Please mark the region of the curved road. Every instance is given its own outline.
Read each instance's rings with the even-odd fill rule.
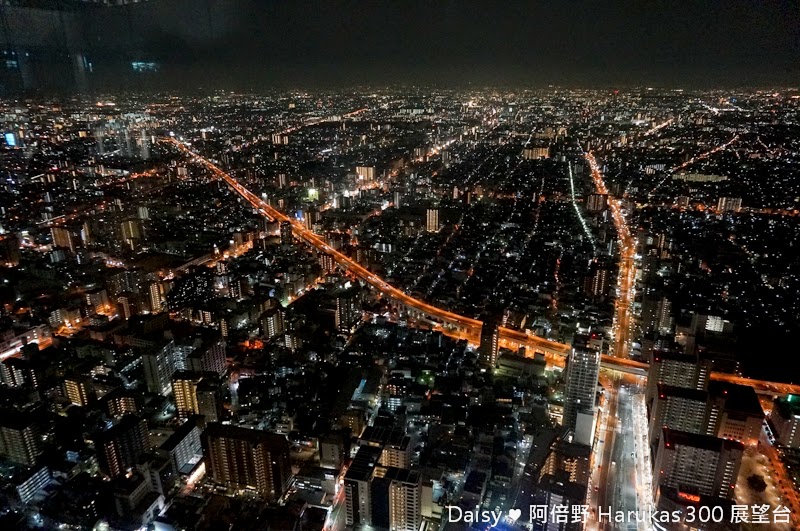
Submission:
[[[319,236],[298,221],[273,208],[209,160],[192,151],[188,146],[174,138],[165,139],[207,168],[218,178],[223,181],[267,218],[291,223],[294,235],[318,250],[330,254],[337,263],[388,297],[459,330],[441,330],[474,343],[479,343],[483,322],[442,309],[410,296],[403,291],[391,285],[350,258],[330,246]],[[648,364],[624,358],[626,349],[623,345],[628,343],[626,334],[629,327],[629,305],[634,275],[633,256],[635,249],[632,238],[626,227],[618,202],[614,201],[611,208],[621,243],[620,294],[616,317],[615,355],[601,355],[601,365],[606,368],[639,375],[646,375]],[[567,345],[506,328],[499,327],[500,343],[522,346],[547,355],[548,361],[562,366],[572,347]],[[713,372],[711,379],[751,386],[764,394],[800,394],[800,385],[751,379],[730,374]],[[596,162],[591,154],[586,154],[597,190],[605,190]]]

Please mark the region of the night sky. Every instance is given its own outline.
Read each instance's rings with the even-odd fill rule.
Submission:
[[[800,79],[800,2],[758,1],[546,1],[377,1],[337,0],[319,2],[299,1],[217,0],[203,1],[177,0],[151,3],[134,29],[145,53],[159,58],[165,66],[164,76],[186,76],[183,81],[238,84],[367,84],[380,83],[495,84],[636,85],[640,84],[702,86],[797,84]]]

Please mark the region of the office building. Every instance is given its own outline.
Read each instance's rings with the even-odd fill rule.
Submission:
[[[260,430],[250,429],[215,423],[210,423],[206,428],[201,437],[207,472],[213,481],[230,489],[244,489],[254,491],[266,500],[273,501],[280,497],[287,488],[292,474],[289,456],[290,445],[285,437]]]
[[[101,467],[109,476],[114,477],[124,474],[135,465],[144,454],[150,450],[149,435],[146,420],[134,415],[125,415],[118,423],[98,435],[95,440],[95,446]]]
[[[676,489],[680,492],[732,499],[741,463],[744,447],[740,442],[716,437],[673,430],[667,428],[662,431],[654,461],[654,495],[657,495],[659,485]]]

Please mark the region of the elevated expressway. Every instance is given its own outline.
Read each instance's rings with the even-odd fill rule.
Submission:
[[[189,156],[196,162],[203,165],[217,178],[223,181],[262,215],[273,221],[289,222],[293,230],[293,235],[319,251],[329,254],[338,264],[385,296],[403,307],[412,316],[426,317],[438,324],[436,328],[447,335],[468,341],[474,344],[479,343],[483,322],[442,309],[410,296],[401,290],[391,285],[347,256],[328,245],[323,238],[308,229],[300,222],[273,208],[208,159],[194,152],[185,144],[173,138],[163,139],[171,143]],[[499,341],[502,346],[513,349],[524,347],[530,352],[543,353],[549,362],[562,367],[571,349],[570,345],[549,340],[504,327],[499,327]],[[725,373],[714,372],[711,379],[752,386],[761,394],[775,395],[792,393],[800,394],[800,385],[788,384],[751,379]],[[646,377],[648,364],[612,355],[602,355],[601,364],[603,368]]]

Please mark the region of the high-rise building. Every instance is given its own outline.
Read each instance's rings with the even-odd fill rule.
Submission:
[[[143,233],[140,219],[130,219],[122,222],[120,225],[120,233],[122,245],[125,248],[129,250],[136,250],[143,238]]]
[[[522,510],[523,520],[530,522],[533,531],[583,531],[584,525],[580,517],[585,506],[586,496],[586,486],[569,481],[563,474],[555,476],[548,474],[541,477],[532,494],[531,499],[530,510]],[[580,516],[575,519],[571,518],[573,514]],[[567,517],[553,515],[570,515]],[[542,508],[541,512],[536,509]]]
[[[293,231],[291,223],[287,221],[280,222],[280,237],[281,245],[286,246],[292,245],[293,241]]]
[[[149,392],[167,396],[171,390],[171,378],[176,371],[184,369],[184,362],[181,350],[175,346],[174,340],[172,340],[159,347],[155,347],[146,352],[142,356],[142,362],[144,370],[145,381]]]
[[[525,147],[523,150],[522,155],[525,160],[547,159],[550,155],[550,151],[549,146],[532,146],[530,147]]]
[[[669,428],[674,430],[697,434],[713,435],[714,426],[709,423],[708,391],[677,387],[659,384],[651,412],[650,421],[649,439],[652,447],[656,449],[663,428]]]
[[[594,263],[592,263],[589,275],[585,277],[584,284],[584,290],[589,298],[602,298],[607,296],[609,291],[611,274],[608,267]]]
[[[324,468],[340,469],[343,464],[345,455],[345,441],[342,432],[336,432],[329,435],[325,436],[319,438],[319,444],[320,466]]]
[[[607,194],[593,193],[587,197],[586,207],[588,212],[594,213],[603,211],[606,207],[608,195]]]
[[[66,249],[74,253],[80,244],[80,235],[74,230],[70,228],[53,226],[51,229],[51,235],[54,247]]]
[[[95,445],[101,466],[109,476],[114,477],[124,474],[136,464],[140,457],[150,450],[149,435],[146,420],[134,415],[124,415],[118,423],[98,435],[95,440]]]
[[[721,438],[737,440],[747,446],[753,446],[758,443],[763,427],[765,415],[755,390],[750,386],[734,384],[718,381],[711,381],[708,388],[709,392],[709,413],[708,417],[709,433]]]
[[[652,402],[656,395],[658,384],[691,389],[702,390],[707,390],[710,371],[710,364],[705,360],[699,359],[697,355],[692,355],[676,352],[659,350],[654,351],[648,372],[646,395],[646,403],[652,408]]]
[[[366,445],[360,447],[346,473],[344,479],[346,522],[346,526],[372,525],[371,481],[382,452],[382,448]]]
[[[179,475],[188,475],[196,464],[196,458],[202,455],[201,434],[203,421],[200,417],[192,416],[187,419],[181,426],[177,428],[157,450],[159,454],[169,459],[172,466],[173,473],[176,477]]]
[[[786,395],[788,396],[777,398],[774,402],[770,418],[775,430],[775,436],[777,443],[783,446],[796,449],[800,448],[800,395]]]
[[[70,402],[76,405],[84,407],[95,399],[95,395],[94,388],[91,377],[84,375],[71,375],[64,378],[62,385],[64,395]]]
[[[356,166],[355,172],[362,180],[370,182],[375,180],[376,174],[376,170],[374,166]]]
[[[5,387],[14,388],[29,385],[34,388],[38,388],[38,380],[35,372],[32,368],[29,361],[21,358],[10,357],[0,361],[0,381]]]
[[[160,313],[166,309],[165,301],[166,302],[163,285],[158,280],[150,283],[148,289],[148,293],[151,313]]]
[[[203,377],[202,373],[194,371],[176,371],[172,378],[172,390],[174,399],[176,404],[177,414],[179,418],[187,418],[198,413],[199,407],[197,404],[197,387]]]
[[[655,456],[654,465],[654,496],[660,486],[675,488],[680,492],[730,499],[733,495],[744,450],[743,444],[737,441],[667,429],[663,429]]]
[[[303,216],[303,222],[306,229],[310,231],[314,230],[314,225],[318,222],[319,218],[319,212],[315,210],[309,210],[304,211]]]
[[[564,409],[563,426],[577,434],[581,431],[581,437],[576,437],[576,443],[592,445],[593,425],[587,430],[578,430],[579,424],[579,417],[588,421],[595,419],[596,395],[600,364],[600,356],[598,352],[582,346],[573,346],[567,362],[565,371],[566,377],[564,399]],[[584,428],[583,421],[579,427]]]
[[[280,335],[284,332],[285,328],[284,323],[284,311],[282,307],[278,306],[279,307],[272,308],[263,313],[261,319],[261,328],[262,335],[268,339],[271,339]]]
[[[427,208],[426,225],[426,230],[429,232],[438,232],[439,228],[439,208]]]
[[[339,419],[339,423],[342,427],[349,428],[353,435],[357,437],[363,433],[366,425],[366,416],[363,409],[349,409],[340,415]]]
[[[15,411],[1,411],[0,416],[0,455],[13,462],[29,466],[35,466],[43,450],[42,444],[36,424],[32,419]]]
[[[292,471],[289,458],[290,445],[285,437],[264,431],[238,427],[216,423],[210,423],[203,433],[201,439],[208,472],[213,481],[228,488],[253,490],[266,500],[273,501],[280,497],[288,486]]]
[[[656,305],[656,310],[655,319],[653,324],[655,329],[663,333],[669,333],[671,330],[673,325],[672,310],[672,304],[670,300],[663,296]]]
[[[338,289],[333,292],[332,296],[335,300],[336,304],[335,315],[335,325],[338,331],[348,331],[362,318],[361,297],[361,292],[357,285]]]
[[[215,337],[199,339],[193,344],[193,349],[185,358],[185,366],[186,370],[205,372],[214,372],[221,376],[224,375],[227,369],[226,356],[226,344],[224,340],[220,335]]]
[[[546,475],[565,478],[570,482],[585,486],[588,486],[591,470],[591,446],[569,442],[559,437],[553,443],[539,474],[540,479]]]
[[[411,438],[401,429],[397,428],[389,428],[374,426],[369,426],[364,429],[359,440],[359,445],[366,445],[381,448],[382,452],[380,456],[379,463],[383,466],[401,468],[410,468],[413,447]]]
[[[336,263],[332,255],[328,253],[320,253],[319,258],[320,268],[321,266],[322,270],[329,273],[334,271],[336,267]]]
[[[479,364],[492,368],[496,367],[499,353],[499,329],[497,325],[486,320],[483,324],[481,334],[479,349]]]
[[[202,415],[207,423],[221,421],[222,399],[218,374],[211,372],[185,371],[177,371],[172,378],[172,387],[179,418],[187,418],[193,415]]]
[[[420,527],[422,521],[421,510],[421,482],[419,472],[393,467],[377,466],[374,471],[370,484],[371,520],[371,526],[381,529],[387,529],[399,531],[417,531]]]
[[[196,387],[198,414],[203,416],[206,422],[217,422],[221,420],[223,415],[223,399],[221,386],[218,379],[209,377],[202,380]]]
[[[742,197],[720,197],[718,200],[717,211],[721,213],[730,212],[740,212],[742,205]]]
[[[110,417],[118,419],[128,414],[139,414],[138,406],[135,393],[122,388],[118,388],[106,394],[102,397],[101,401],[104,406],[106,411]]]

